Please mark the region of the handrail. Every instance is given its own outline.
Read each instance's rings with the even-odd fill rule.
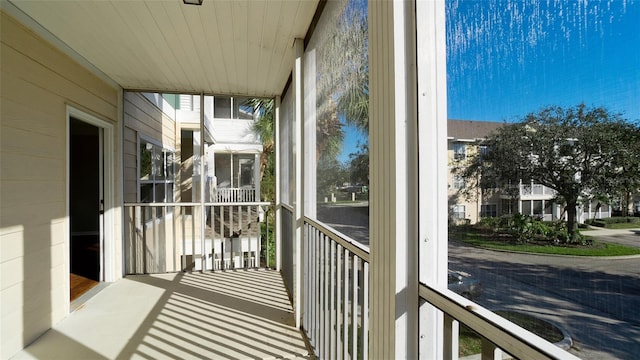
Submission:
[[[517,358],[536,359],[550,359],[579,360],[579,358],[554,345],[540,337],[520,327],[492,312],[448,290],[442,291],[424,284],[419,283],[419,296],[426,301],[450,316],[464,324],[488,340],[501,349]]]
[[[285,209],[292,213],[294,213],[294,209],[293,206],[292,206],[285,204],[282,203],[278,205],[277,206]]]
[[[348,250],[356,255],[364,261],[369,262],[369,248],[348,236],[317,221],[307,217],[304,217],[304,221],[318,229],[328,236],[333,240],[344,248]]]
[[[154,203],[132,202],[125,202],[122,206],[147,206],[151,207],[180,206],[199,206],[203,204],[199,202],[172,202]],[[207,206],[272,206],[275,205],[271,202],[205,202],[204,205]]]
[[[269,239],[264,237],[262,226],[258,224],[269,221],[268,217],[262,215],[273,206],[270,202],[199,203],[195,202],[151,203],[132,202],[124,204],[123,208],[127,273],[151,273],[181,271],[196,271],[223,270],[241,268],[261,268],[263,257],[267,268],[269,264]]]

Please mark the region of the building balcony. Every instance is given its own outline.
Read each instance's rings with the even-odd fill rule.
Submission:
[[[295,236],[293,209],[285,205],[280,206],[280,224],[274,244],[251,230],[259,220],[259,209],[269,204],[206,204],[204,208],[194,204],[127,204],[125,220],[126,277],[108,285],[34,343],[16,355],[15,359],[68,358],[122,359],[127,358],[218,358],[241,359],[290,358],[324,358],[359,359],[376,358],[369,351],[371,332],[369,248],[315,220],[305,217],[301,239]],[[520,358],[541,358],[572,359],[572,355],[449,290],[419,284],[419,303],[435,309],[441,318],[439,331],[443,334],[444,359],[457,359],[461,323],[482,335],[481,359],[501,359],[504,353]],[[225,250],[225,238],[242,238],[242,233],[257,240],[248,242],[248,249],[231,246]],[[269,248],[277,249],[275,256],[269,256]],[[264,227],[273,227],[266,218]],[[254,261],[247,261],[253,252]]]
[[[293,311],[280,273],[273,270],[245,270],[221,272],[194,272],[141,275],[130,275],[109,285],[32,344],[16,355],[14,359],[226,359],[269,359],[280,358],[301,359],[310,357],[303,335],[295,326]]]

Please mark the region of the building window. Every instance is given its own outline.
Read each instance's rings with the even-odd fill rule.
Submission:
[[[214,117],[221,119],[229,119],[252,120],[254,119],[254,111],[253,98],[245,97],[214,96]]]
[[[487,204],[485,205],[481,205],[481,217],[497,217],[497,204]]]
[[[466,145],[462,143],[454,143],[453,146],[454,160],[457,161],[461,161],[466,159]]]
[[[465,205],[455,205],[454,204],[452,214],[453,212],[453,219],[465,219],[466,215],[466,212]]]
[[[514,213],[514,201],[511,199],[502,199],[501,202],[501,214],[504,215],[510,215]]]
[[[254,107],[251,98],[245,97],[232,97],[233,109],[233,119],[250,120],[254,120]]]
[[[453,180],[453,185],[454,189],[459,190],[463,188],[464,188],[465,184],[464,178],[462,176],[458,175],[454,175]]]
[[[173,197],[175,180],[174,161],[174,152],[170,150],[141,138],[139,144],[139,190],[138,194],[140,202],[150,203],[169,202],[173,202],[175,198]]]
[[[231,97],[215,96],[214,99],[214,118],[231,118]]]

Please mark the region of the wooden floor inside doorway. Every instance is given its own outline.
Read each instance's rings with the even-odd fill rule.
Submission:
[[[99,282],[76,274],[70,273],[70,301],[73,301],[78,298],[85,293],[98,284]]]

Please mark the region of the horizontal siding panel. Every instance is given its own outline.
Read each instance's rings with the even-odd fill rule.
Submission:
[[[47,134],[39,134],[26,130],[4,126],[0,138],[0,142],[2,142],[2,150],[6,153],[15,153],[27,156],[42,157],[49,157],[53,154],[65,153],[66,149],[66,145],[65,138],[58,137]],[[24,139],[30,139],[27,141]]]
[[[19,226],[23,227],[23,239],[33,239],[31,241],[38,243],[39,236],[31,235],[41,230],[37,226],[43,226],[47,229],[46,236],[50,233],[50,224],[57,219],[64,219],[65,215],[66,202],[61,201],[46,203],[42,202],[35,204],[30,204],[23,202],[17,205],[11,206],[6,206],[3,200],[0,209],[2,216],[2,228],[9,227]],[[26,242],[20,247],[27,247],[30,242]]]
[[[14,259],[18,257],[23,256],[24,252],[22,244],[23,236],[23,226],[14,226],[10,227],[2,228],[3,231],[0,235],[0,262],[3,262]]]
[[[64,195],[65,185],[63,182],[52,182],[44,179],[39,181],[13,181],[3,180],[2,203],[1,208],[3,212],[7,211],[11,211],[12,208],[22,204],[31,205],[38,205],[52,203],[66,203]],[[3,226],[6,225],[5,221],[5,217],[11,214],[3,214]],[[48,214],[50,221],[53,214]],[[31,222],[26,219],[22,222]],[[60,217],[64,216],[63,212]]]
[[[66,177],[65,168],[65,158],[54,157],[50,155],[48,157],[42,156],[35,156],[30,154],[26,154],[3,152],[0,167],[1,174],[0,177],[3,181],[51,181],[52,183],[64,181]],[[33,197],[37,198],[44,195],[29,192]]]
[[[65,136],[65,128],[61,126],[59,116],[59,111],[54,111],[50,108],[45,108],[41,109],[33,106],[33,102],[23,98],[16,99],[5,96],[13,92],[14,87],[7,85],[12,76],[5,77],[3,72],[2,77],[2,127],[12,127],[29,131],[35,134],[45,134],[51,136]],[[16,86],[22,86],[21,83]]]
[[[6,44],[6,48],[10,48],[21,53],[26,58],[39,63],[50,71],[73,83],[78,88],[84,89],[98,97],[103,101],[111,104],[113,108],[112,114],[103,113],[103,115],[115,118],[115,114],[117,102],[117,90],[110,85],[103,81],[86,69],[80,66],[71,58],[46,42],[29,30],[21,26],[12,18],[6,14],[2,12],[2,42]],[[4,64],[5,49],[3,49],[2,57]]]
[[[7,68],[21,68],[20,79],[31,84],[38,84],[51,93],[50,96],[61,97],[75,103],[82,104],[92,104],[92,110],[109,119],[113,119],[117,118],[117,103],[112,102],[117,99],[117,93],[112,91],[113,98],[111,102],[106,100],[102,97],[95,94],[89,90],[83,88],[45,67],[41,64],[11,48],[3,48],[2,61]],[[49,84],[55,84],[55,87],[50,87]],[[84,80],[89,83],[91,79]]]

